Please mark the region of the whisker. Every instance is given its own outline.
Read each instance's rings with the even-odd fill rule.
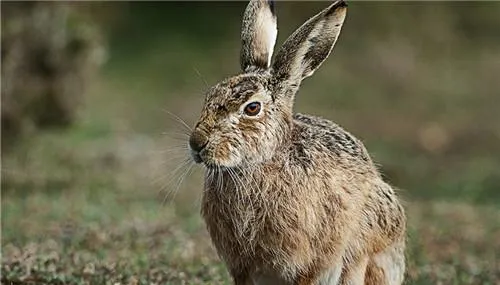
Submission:
[[[192,158],[188,149],[184,147],[183,148],[179,147],[171,147],[164,149],[159,149],[148,151],[148,155],[150,156],[152,161],[156,161],[155,167],[157,167],[159,171],[167,171],[170,169],[164,169],[168,164],[172,167],[178,166],[182,161],[189,160]]]
[[[170,137],[175,138],[177,138],[173,136],[178,136],[185,137],[189,138],[190,136],[190,134],[188,133],[172,132],[162,132],[161,134],[170,138]]]
[[[232,169],[230,168],[228,168],[227,171],[230,177],[233,182],[233,184],[235,188],[237,203],[240,203],[242,201],[242,197],[240,197],[240,192],[238,188],[239,188],[239,186],[236,179],[237,179]]]
[[[192,132],[192,128],[183,120],[178,116],[171,112],[165,109],[163,109],[161,110],[168,114],[172,117],[178,122],[186,128],[190,133]]]
[[[157,184],[162,180],[166,178],[168,181],[167,183],[160,187],[159,193],[160,193],[166,190],[167,187],[168,189],[168,185],[170,185],[177,176],[182,169],[188,166],[191,161],[189,158],[185,158],[171,173],[170,171],[170,175],[166,177],[165,176],[161,177],[158,178],[153,181],[154,184]]]
[[[194,199],[190,205],[192,208],[196,208],[200,206],[201,204],[202,196],[204,192],[204,188],[203,186],[202,191],[196,192],[196,199]],[[207,179],[208,175],[209,169],[204,168],[199,168],[194,165],[193,169],[193,173],[199,169],[201,169],[203,172],[203,178],[204,180]]]
[[[189,136],[187,135],[183,136],[177,135],[178,136],[173,135],[169,135],[167,136],[166,136],[171,144],[175,142],[175,144],[174,146],[182,147],[186,147],[188,146]]]
[[[194,163],[191,162],[188,166],[188,169],[179,177],[181,178],[177,180],[177,186],[173,192],[173,195],[171,199],[172,201],[175,200],[175,197],[179,190],[183,182],[187,176],[189,176],[190,173],[193,167]],[[172,194],[170,193],[164,197],[162,205],[165,205],[168,195]]]
[[[245,194],[247,197],[248,203],[248,207],[244,210],[249,211],[247,218],[247,219],[244,224],[244,229],[245,231],[255,218],[255,207],[254,202],[256,198],[258,191],[256,191],[256,185],[253,180],[253,176],[249,174],[250,175],[244,175],[246,176],[245,183]],[[239,168],[240,172],[244,172]],[[250,239],[253,237],[247,237]],[[248,180],[250,178],[252,181]]]
[[[178,173],[178,175],[162,188],[165,188],[161,191],[165,193],[163,197],[161,205],[164,206],[166,205],[167,201],[171,201],[172,202],[175,195],[175,191],[177,191],[177,187],[174,185],[179,185],[185,175],[189,165],[185,165],[182,169],[182,171]]]
[[[208,88],[209,86],[207,82],[203,76],[201,74],[197,68],[193,66],[194,71],[195,71],[198,76],[203,82],[205,84],[205,88]]]
[[[217,187],[217,191],[222,191],[223,181],[223,174],[220,167],[221,166],[217,166],[217,180],[218,182]]]
[[[164,154],[173,153],[185,155],[189,155],[189,148],[187,147],[176,147],[174,148],[164,149],[156,150],[149,152],[152,154]]]

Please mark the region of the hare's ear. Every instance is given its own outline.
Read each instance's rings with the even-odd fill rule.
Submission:
[[[296,86],[300,85],[301,80],[313,74],[313,73],[329,55],[339,35],[346,15],[347,4],[341,0],[336,2],[313,17],[306,22],[291,35],[285,42],[280,50],[277,54],[273,68],[274,76],[278,81],[291,86]]]
[[[244,14],[241,34],[242,44],[240,59],[241,67],[243,71],[248,71],[253,68],[260,69],[265,69],[269,68],[272,55],[277,35],[277,22],[274,7],[274,2],[271,0],[250,0]]]

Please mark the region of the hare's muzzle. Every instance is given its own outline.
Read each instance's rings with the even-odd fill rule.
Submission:
[[[195,130],[191,135],[189,139],[189,146],[191,150],[191,154],[193,158],[196,163],[200,163],[204,161],[203,160],[200,154],[205,148],[206,147],[208,143],[208,139],[206,137],[202,132]]]

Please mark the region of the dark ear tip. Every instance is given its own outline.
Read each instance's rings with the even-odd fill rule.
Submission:
[[[335,2],[324,11],[325,15],[324,13],[325,16],[329,16],[337,11],[338,9],[343,8],[347,8],[348,5],[347,4],[344,0],[340,0]]]
[[[348,7],[348,5],[344,0],[340,0],[335,3],[334,4],[332,8],[336,8],[334,9],[339,8]]]
[[[275,15],[275,1],[273,0],[269,0],[267,1],[272,14]]]

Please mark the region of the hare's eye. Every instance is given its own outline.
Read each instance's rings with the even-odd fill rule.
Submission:
[[[255,116],[259,114],[261,110],[261,104],[258,102],[254,102],[247,104],[244,109],[245,114],[249,116]]]

